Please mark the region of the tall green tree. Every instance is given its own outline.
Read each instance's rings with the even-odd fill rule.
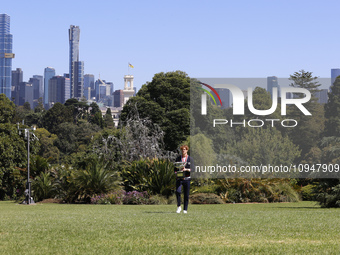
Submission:
[[[73,118],[74,123],[77,124],[79,120],[88,118],[88,110],[89,106],[86,101],[81,100],[81,101],[76,100],[78,99],[72,98],[66,101],[64,105],[72,112]]]
[[[311,94],[311,100],[303,105],[313,116],[307,116],[302,113],[295,105],[289,107],[288,114],[289,118],[294,119],[299,123],[296,127],[290,129],[289,135],[294,143],[300,147],[301,151],[301,155],[300,160],[302,160],[305,156],[311,149],[317,145],[321,138],[322,134],[324,130],[324,124],[325,120],[324,115],[323,106],[318,103],[315,95],[319,90],[320,85],[317,81],[318,77],[312,75],[312,72],[301,70],[298,72],[296,72],[288,78],[293,82],[289,86],[300,88],[303,88],[309,90]],[[299,94],[294,96],[303,97],[300,92]]]
[[[297,146],[293,144],[291,140],[287,137],[283,137],[279,131],[274,128],[260,129],[253,128],[248,130],[248,132],[244,134],[240,141],[236,141],[232,143],[228,144],[226,152],[231,155],[237,156],[245,161],[250,165],[269,165],[267,164],[276,165],[288,165],[292,163],[296,158],[300,156],[300,152]]]
[[[297,71],[299,72],[294,72],[294,74],[289,76],[291,77],[288,79],[292,81],[292,84],[291,82],[290,86],[298,88],[304,88],[309,90],[314,98],[313,99],[313,100],[317,100],[315,96],[316,96],[315,93],[320,91],[320,89],[319,88],[321,84],[317,81],[318,77],[317,76],[313,76],[313,73],[311,72],[306,71],[302,69],[303,70]]]
[[[164,140],[166,149],[171,150],[175,150],[181,142],[185,141],[190,132],[190,119],[189,115],[190,99],[190,84],[191,80],[186,73],[179,71],[162,73],[155,74],[151,82],[144,84],[137,94],[137,96],[129,100],[124,107],[120,117],[122,123],[129,118],[129,112],[136,108],[141,119],[148,118],[160,126],[165,133]]]
[[[328,94],[328,101],[325,105],[325,115],[326,119],[325,128],[325,136],[335,136],[340,137],[340,77],[337,77],[333,85],[331,86],[331,90]]]
[[[111,109],[108,106],[106,113],[104,117],[105,126],[108,128],[112,128],[114,127],[114,123],[113,121]]]
[[[73,115],[72,111],[61,103],[55,103],[52,108],[49,109],[44,116],[42,120],[43,129],[44,128],[48,130],[48,131],[52,133],[56,133],[58,125],[65,122],[73,122]]]
[[[325,115],[326,119],[324,136],[321,142],[322,156],[321,158],[323,163],[329,164],[338,164],[340,161],[340,77],[337,77],[334,83],[331,87],[331,90],[328,94],[328,101],[325,106]],[[340,178],[327,178],[325,179],[321,179],[319,185],[318,190],[318,194],[317,198],[322,207],[340,207]]]
[[[56,134],[53,134],[47,131],[46,129],[42,128],[37,128],[37,129],[35,133],[39,140],[40,145],[38,155],[46,159],[51,163],[58,163],[59,159],[60,153],[59,149],[54,145],[54,143],[58,137]]]
[[[15,114],[15,106],[13,102],[9,100],[5,94],[0,94],[0,123],[7,123],[11,122]]]
[[[27,152],[24,140],[19,135],[16,124],[11,124],[15,115],[15,107],[14,103],[9,100],[4,94],[0,94],[0,201],[6,197],[12,198],[16,193],[16,189],[22,188],[23,183],[21,177],[25,167],[27,166]],[[22,168],[22,171],[18,170]]]
[[[105,124],[101,111],[97,103],[94,102],[90,104],[90,114],[89,121],[90,123],[98,125],[100,128],[104,128]]]
[[[8,123],[4,124],[0,123],[0,200],[4,199],[6,196],[12,199],[16,192],[16,189],[23,189],[23,178],[20,177],[26,173],[27,176],[26,166],[27,168],[27,151],[24,139],[18,135],[18,131],[16,125]]]

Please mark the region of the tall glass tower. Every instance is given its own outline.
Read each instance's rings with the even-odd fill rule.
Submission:
[[[12,72],[11,74],[12,64],[12,58],[14,58],[14,54],[12,52],[12,42],[13,38],[11,33],[10,35],[10,16],[6,14],[0,14],[0,93],[4,93],[11,101],[11,78]]]
[[[71,25],[69,31],[69,72],[70,78],[71,94],[71,98],[79,98],[83,97],[84,74],[84,65],[83,61],[79,61],[79,46],[80,34],[80,30],[79,26],[77,26]]]
[[[334,83],[337,77],[340,76],[340,69],[338,68],[335,68],[331,69],[331,85],[330,85],[331,87]]]
[[[49,80],[53,77],[55,76],[55,69],[51,67],[46,67],[44,70],[44,101],[44,105],[48,110],[49,106]]]
[[[84,96],[88,101],[91,97],[95,97],[92,94],[94,90],[94,75],[92,74],[85,74],[84,77]]]
[[[273,96],[273,89],[275,86],[278,90],[278,96],[280,96],[280,88],[278,82],[278,78],[275,76],[271,76],[267,77],[267,91],[270,92],[272,98]]]

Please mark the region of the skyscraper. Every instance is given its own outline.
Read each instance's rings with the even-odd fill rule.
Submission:
[[[332,86],[338,76],[340,76],[340,69],[338,68],[334,68],[332,69],[331,70],[331,85],[329,86]]]
[[[44,70],[44,101],[44,106],[48,108],[49,102],[49,80],[53,77],[55,76],[55,69],[51,67],[46,67]]]
[[[21,68],[16,68],[16,70],[13,70],[12,73],[12,95],[13,101],[16,105],[20,105],[20,86],[19,86],[22,81],[23,83],[23,72]]]
[[[43,76],[39,75],[33,75],[33,78],[38,79],[39,83],[39,95],[38,100],[41,96],[42,99],[44,96],[44,89]]]
[[[315,93],[315,95],[318,99],[318,103],[323,104],[327,103],[328,99],[328,89],[321,89],[321,90]]]
[[[280,96],[280,89],[278,83],[278,78],[275,76],[269,76],[271,77],[267,77],[267,91],[270,92],[272,98],[273,96],[273,88],[276,87],[277,89],[278,96]]]
[[[33,105],[30,106],[33,108],[35,108],[38,104],[38,100],[39,98],[42,79],[41,80],[37,78],[32,77],[32,78],[29,79],[29,83],[32,84],[33,90]]]
[[[11,80],[12,58],[14,58],[14,54],[12,52],[12,42],[13,38],[11,33],[10,35],[10,16],[6,14],[0,14],[0,93],[4,93],[11,100],[11,85],[12,87]]]
[[[65,94],[65,89],[70,89],[68,88],[67,87],[67,80],[70,78],[66,78],[63,76],[53,76],[49,81],[49,105],[50,107],[57,102],[64,104],[66,100],[65,98],[66,92]]]
[[[87,100],[92,99],[90,98],[95,97],[95,79],[93,74],[85,74],[84,77],[84,95]]]
[[[124,94],[123,90],[117,90],[113,93],[114,99],[114,101],[113,106],[116,107],[123,107],[124,103]]]
[[[222,103],[221,109],[225,109],[231,106],[230,94],[230,90],[228,89],[221,88],[217,88],[215,89],[220,96]],[[214,94],[213,95],[215,99],[217,103],[218,101],[217,96]]]
[[[80,34],[80,30],[79,26],[77,26],[71,25],[69,31],[69,69],[71,88],[71,98],[79,98],[83,97],[84,74],[84,63],[83,61],[79,61],[79,46]]]
[[[26,82],[20,82],[19,87],[19,104],[17,105],[24,105],[25,102],[27,102],[29,103],[31,108],[35,107],[33,106],[34,102],[33,103],[34,98],[33,91],[33,87],[32,83]]]

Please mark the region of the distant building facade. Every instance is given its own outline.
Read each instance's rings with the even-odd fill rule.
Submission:
[[[20,92],[19,94],[20,88],[19,86],[22,81],[23,83],[23,72],[21,68],[16,68],[16,70],[13,70],[12,73],[12,80],[11,78],[12,86],[12,97],[13,101],[16,105],[20,105],[19,102]]]
[[[94,97],[95,97],[95,78],[93,74],[85,74],[84,77],[84,97],[88,100],[89,100]]]
[[[225,109],[231,107],[231,103],[230,100],[231,96],[230,95],[230,91],[229,89],[221,88],[216,88],[215,90],[219,95],[221,99],[222,104],[221,109]],[[216,101],[217,102],[219,102],[217,96],[214,95],[216,94],[213,94]]]
[[[84,79],[84,63],[83,61],[79,61],[79,48],[80,34],[80,30],[79,26],[77,26],[71,25],[69,31],[69,70],[71,90],[71,98],[75,98],[79,99],[83,97]]]
[[[43,76],[39,75],[33,75],[33,78],[37,79],[39,82],[39,94],[38,98],[41,98],[39,97],[43,98],[44,96],[44,80]]]
[[[64,104],[67,99],[66,98],[67,92],[66,94],[67,89],[66,82],[69,78],[65,78],[64,76],[53,76],[49,81],[49,107],[52,107],[55,103],[60,102],[58,103]]]
[[[44,104],[45,108],[49,109],[49,80],[53,77],[55,76],[55,69],[51,67],[46,67],[44,70]]]
[[[334,83],[337,77],[340,76],[340,68],[333,68],[335,69],[331,69],[331,83],[330,85],[331,87]]]
[[[32,83],[26,82],[20,82],[18,90],[19,100],[19,101],[18,105],[20,106],[24,105],[25,101],[29,103],[31,108],[33,108],[34,102],[33,104],[34,98],[34,94],[33,87]]]
[[[113,106],[116,107],[123,107],[124,103],[124,94],[123,90],[117,90],[113,93],[114,99]]]
[[[321,89],[320,91],[315,93],[315,95],[318,99],[318,101],[320,104],[324,104],[328,102],[328,89]]]
[[[275,76],[270,76],[268,77],[267,78],[267,90],[270,94],[272,98],[273,96],[273,88],[275,88],[276,86],[278,95],[280,98],[280,90],[278,82],[278,78]]]
[[[14,55],[12,51],[13,37],[10,33],[10,16],[6,14],[0,14],[0,94],[2,93],[6,95],[12,101],[12,80],[11,82],[12,76],[12,58],[14,58]]]

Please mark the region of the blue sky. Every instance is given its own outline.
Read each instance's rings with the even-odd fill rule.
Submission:
[[[62,75],[68,71],[68,30],[71,24],[79,26],[81,30],[80,45],[80,60],[85,61],[85,73],[95,74],[96,80],[100,72],[100,77],[115,84],[115,89],[123,88],[123,77],[128,71],[128,61],[135,66],[129,72],[135,76],[135,85],[139,88],[153,77],[154,73],[178,70],[185,71],[191,77],[224,77],[247,78],[272,76],[285,77],[301,69],[312,72],[318,77],[330,77],[330,68],[340,68],[340,42],[339,38],[340,22],[340,1],[280,1],[266,0],[250,1],[202,0],[188,1],[147,1],[108,1],[67,0],[49,1],[0,0],[0,13],[6,13],[11,16],[11,32],[13,36],[13,52],[17,55],[13,61],[13,69],[21,67],[26,81],[35,74],[43,75],[44,68],[50,66],[56,68],[56,73]]]

